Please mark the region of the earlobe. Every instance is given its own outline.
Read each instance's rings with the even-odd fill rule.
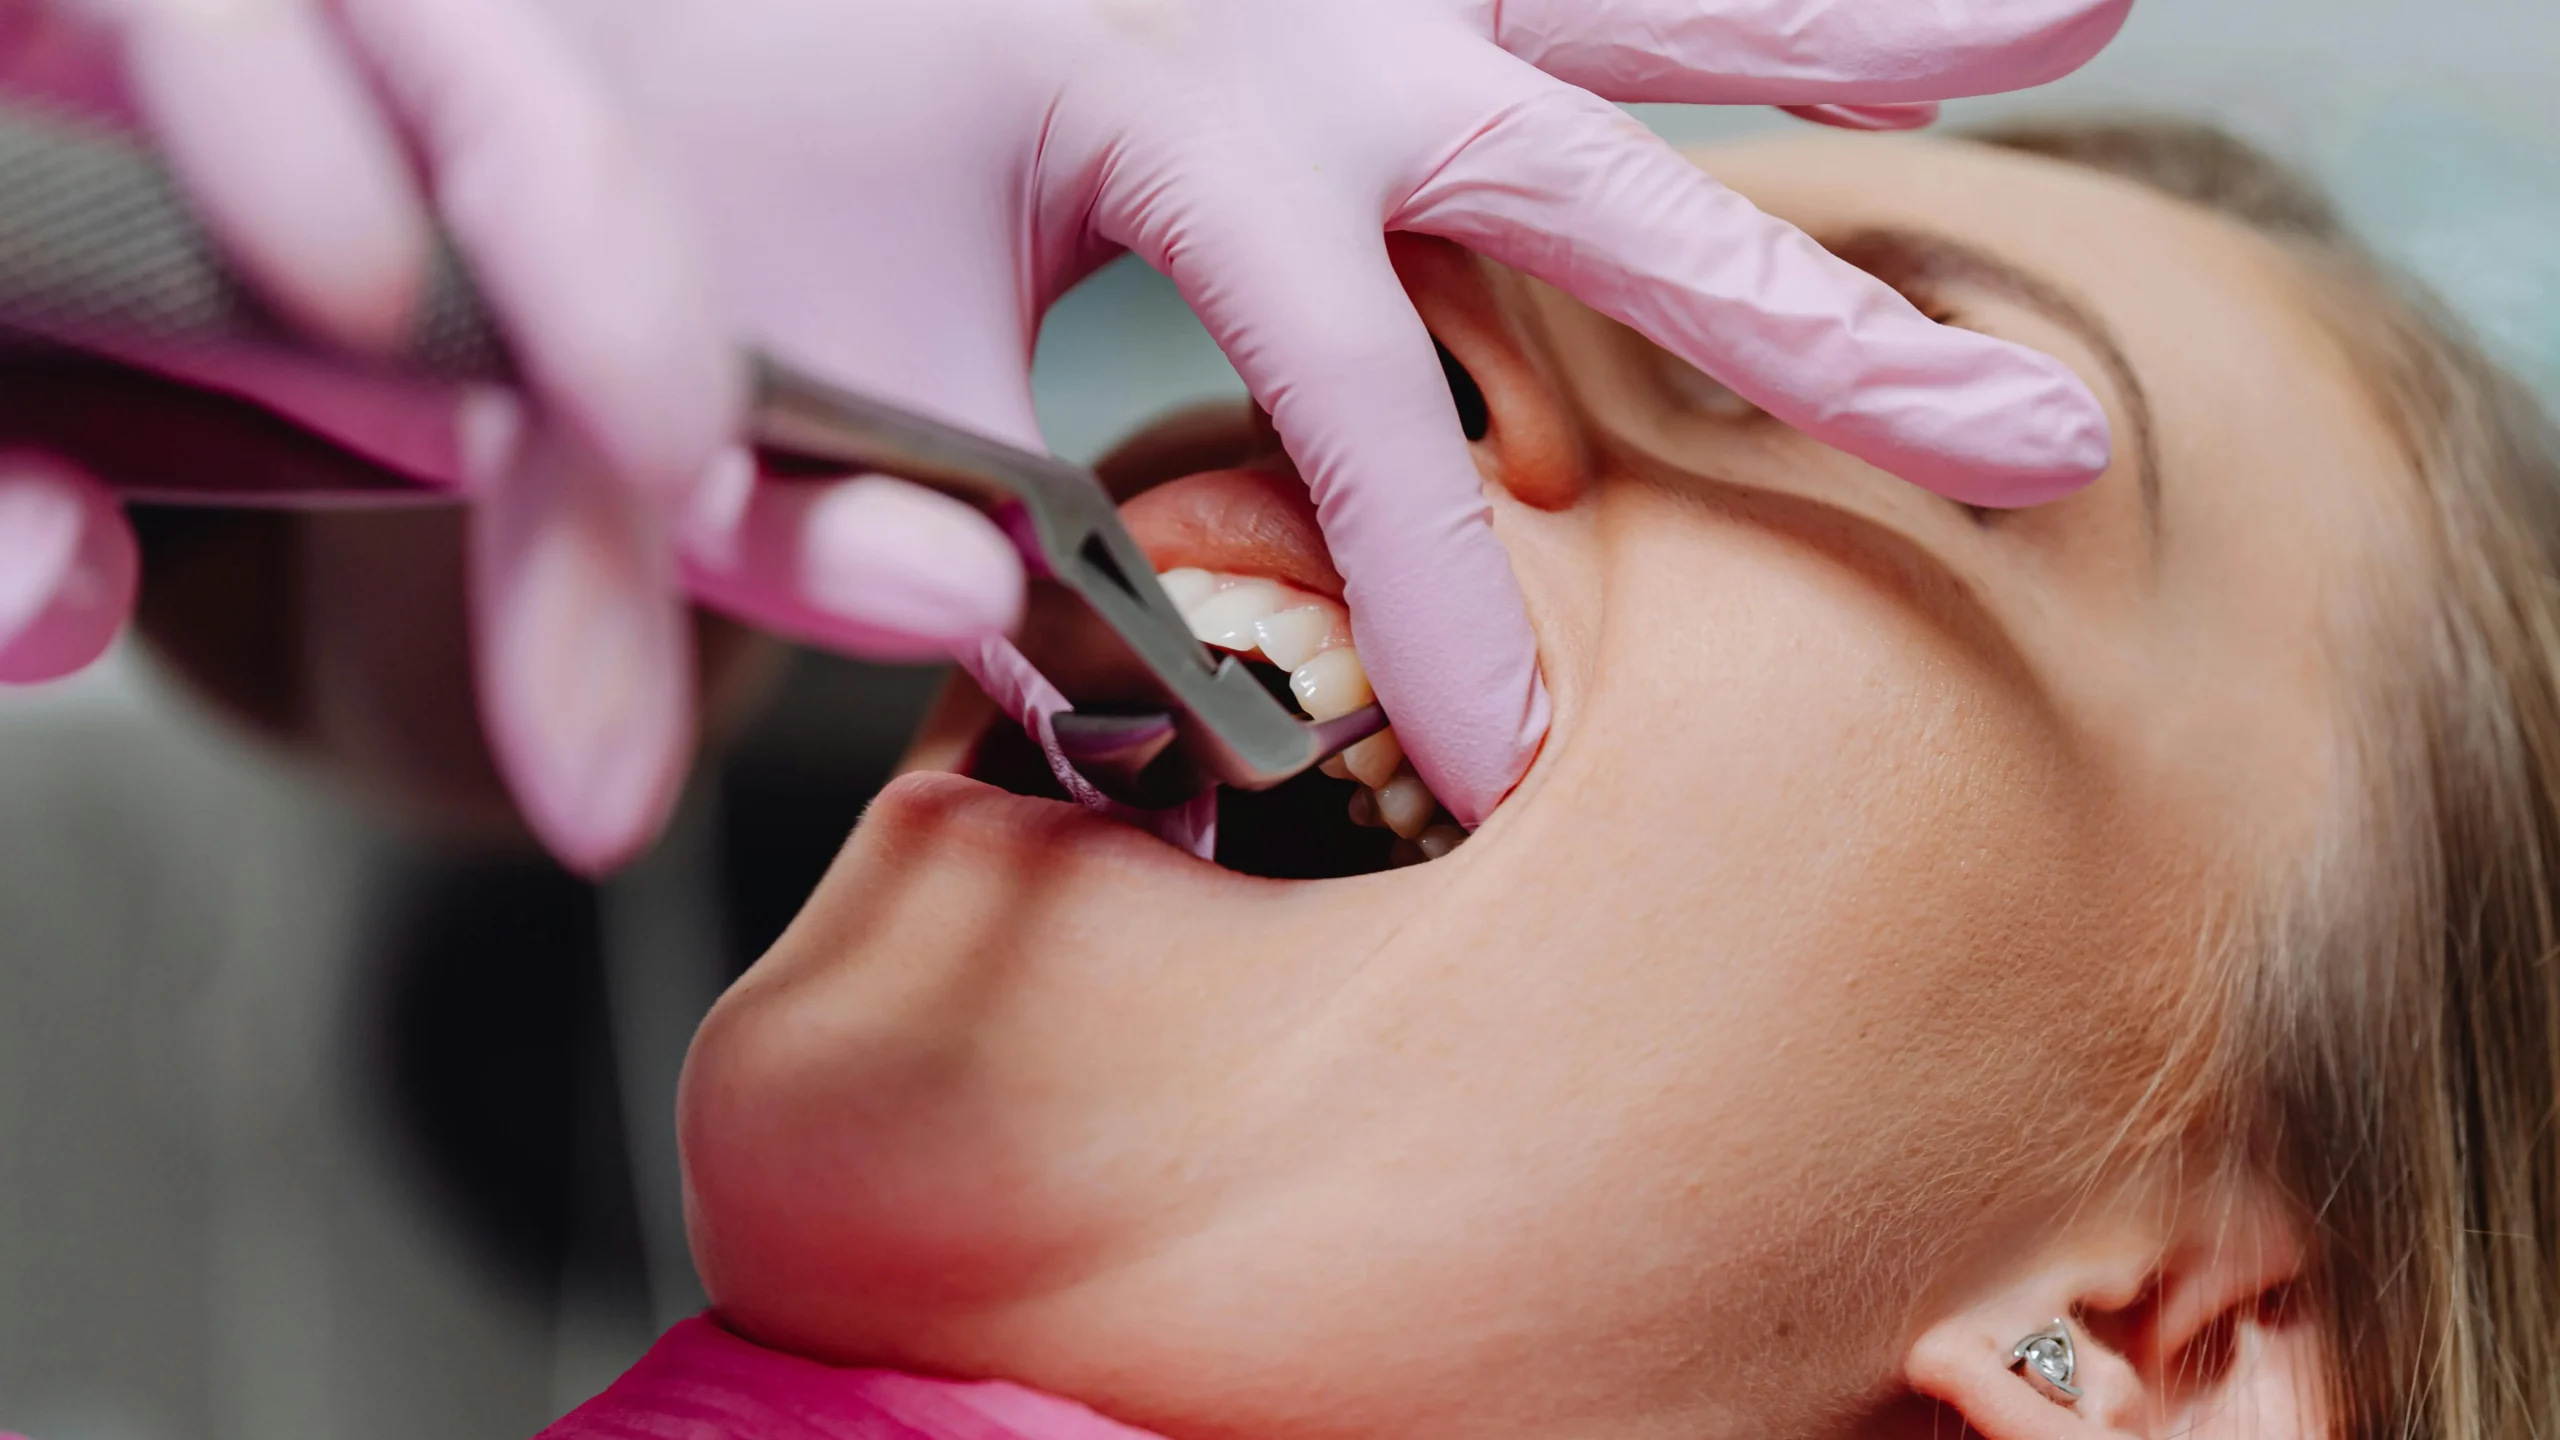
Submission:
[[[2070,1318],[2050,1316],[2041,1321],[2015,1319],[2033,1310],[2005,1304],[1970,1313],[1931,1328],[1913,1347],[1906,1362],[1906,1376],[1913,1389],[1958,1411],[1968,1426],[1990,1440],[2142,1440],[2132,1423],[2140,1406],[2140,1379],[2123,1359],[2095,1342],[2085,1327]]]
[[[1439,344],[1461,423],[1488,478],[1525,504],[1548,510],[1564,509],[1580,499],[1589,484],[1588,464],[1577,428],[1500,297],[1494,274],[1470,252],[1446,241],[1408,234],[1389,236],[1390,256],[1421,318]]]
[[[2190,1196],[2166,1222],[2136,1214],[2089,1222],[2056,1241],[2053,1259],[2005,1281],[1924,1329],[1906,1354],[1905,1375],[1912,1390],[1958,1412],[1966,1425],[1991,1440],[2310,1440],[2324,1434],[2321,1349],[2306,1306],[2284,1303],[2304,1279],[2308,1254],[2303,1231],[2283,1205],[2252,1183]]]

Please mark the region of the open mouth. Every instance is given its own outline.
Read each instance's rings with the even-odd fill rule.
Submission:
[[[1374,697],[1351,634],[1350,616],[1302,486],[1292,476],[1231,469],[1190,476],[1148,491],[1123,508],[1130,529],[1162,570],[1162,582],[1204,644],[1240,656],[1272,692],[1312,720],[1328,720],[1367,707]],[[1418,777],[1391,728],[1354,746],[1324,765],[1265,792],[1219,791],[1216,864],[1247,875],[1298,880],[1362,875],[1441,858],[1467,838]],[[1067,800],[1039,746],[1012,724],[997,721],[978,737],[964,772],[1017,794]]]

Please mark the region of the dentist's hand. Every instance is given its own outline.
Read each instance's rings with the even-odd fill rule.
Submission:
[[[1983,17],[1959,3],[1651,0],[697,0],[118,0],[135,95],[228,246],[291,315],[343,344],[382,344],[417,293],[430,214],[456,236],[510,329],[533,383],[531,413],[481,415],[459,448],[482,502],[474,542],[482,695],[498,753],[538,831],[575,864],[603,869],[644,842],[671,798],[689,736],[687,656],[668,570],[675,535],[697,593],[799,636],[885,656],[964,648],[1011,621],[1022,581],[1005,543],[975,517],[914,490],[863,479],[820,490],[753,487],[721,444],[735,414],[730,325],[825,374],[1034,443],[1026,364],[1041,313],[1066,287],[1122,247],[1173,275],[1274,418],[1316,494],[1378,686],[1424,776],[1462,818],[1480,818],[1520,775],[1546,727],[1530,634],[1426,337],[1393,280],[1381,232],[1400,227],[1453,237],[1614,313],[1780,417],[1920,482],[1982,504],[2043,499],[2095,474],[2107,448],[2100,411],[2056,363],[1927,322],[1896,297],[1721,190],[1599,98],[1774,103],[1865,124],[1901,124],[1930,99],[2039,82],[2075,67],[2112,35],[2129,0],[2016,0]],[[681,214],[708,233],[710,280],[692,258]]]
[[[1175,280],[1270,414],[1313,491],[1376,685],[1422,775],[1460,818],[1477,821],[1518,781],[1548,723],[1531,634],[1433,350],[1388,263],[1384,231],[1441,235],[1553,283],[1633,326],[1774,415],[1914,481],[1971,503],[2009,506],[2054,497],[2096,476],[2109,453],[2104,414],[2063,365],[2014,346],[1932,324],[1895,294],[1715,184],[1609,101],[1660,100],[1787,105],[1836,123],[1909,124],[1935,99],[2040,83],[2077,67],[2114,35],[2128,0],[1061,0],[556,0],[686,188],[736,305],[758,338],[819,373],[1036,445],[1027,370],[1040,316],[1062,291],[1121,248]],[[744,507],[725,544],[689,555],[697,591],[767,622],[824,639],[844,608],[811,603],[816,574],[766,562],[801,554],[827,507],[766,492]]]
[[[654,837],[674,799],[694,743],[694,658],[676,551],[687,527],[709,514],[712,550],[754,574],[728,580],[801,599],[825,623],[799,632],[878,656],[938,655],[1005,631],[1018,619],[1023,580],[1010,544],[972,510],[910,488],[872,480],[756,503],[757,534],[790,516],[790,549],[747,545],[715,517],[749,499],[748,461],[732,447],[741,389],[735,324],[654,159],[643,154],[592,57],[533,0],[0,0],[0,89],[14,101],[139,128],[153,137],[235,266],[309,336],[356,353],[389,349],[414,316],[439,230],[454,240],[506,329],[528,384],[522,397],[409,394],[251,357],[127,356],[259,401],[375,462],[473,494],[470,591],[479,701],[493,752],[529,824],[561,859],[588,873],[614,868]],[[103,652],[132,612],[137,554],[118,489],[236,491],[245,476],[282,467],[333,473],[335,462],[276,452],[273,435],[203,413],[171,444],[52,444],[61,398],[0,381],[0,430],[38,437],[29,451],[0,448],[0,684],[42,683],[79,670]],[[72,406],[113,433],[161,437],[170,417],[127,396],[76,393]]]
[[[671,535],[732,442],[741,387],[732,326],[656,171],[631,143],[614,103],[537,7],[515,0],[22,0],[0,6],[0,84],[11,96],[149,132],[235,266],[309,336],[353,352],[389,350],[423,297],[437,230],[453,236],[508,332],[527,383],[524,397],[391,396],[255,360],[169,356],[170,369],[250,395],[357,446],[387,436],[404,470],[477,491],[472,541],[480,700],[495,749],[529,821],[567,862],[593,872],[620,862],[656,833],[692,751],[692,655]],[[36,682],[79,668],[106,646],[133,602],[135,549],[109,488],[135,483],[105,468],[85,476],[54,456],[0,456],[0,682]],[[38,402],[0,392],[12,433],[43,432],[49,419]],[[203,453],[199,468],[238,470],[256,454]],[[126,420],[147,435],[155,417],[137,412]]]
[[[685,224],[586,62],[536,6],[515,0],[110,0],[132,101],[236,265],[307,332],[357,352],[390,348],[417,308],[438,227],[453,238],[508,332],[527,383],[524,403],[484,402],[465,421],[456,477],[474,491],[470,585],[482,710],[494,751],[534,829],[569,864],[592,873],[617,865],[653,837],[672,803],[694,745],[692,655],[671,537],[732,443],[742,387],[731,330]]]

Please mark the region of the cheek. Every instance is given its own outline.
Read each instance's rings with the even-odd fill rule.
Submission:
[[[1983,953],[2058,942],[2069,930],[2055,904],[2107,818],[2108,792],[2091,757],[2077,751],[2045,696],[2020,673],[1837,566],[1750,531],[1709,530],[1676,542],[1679,563],[1639,554],[1620,567],[1581,719],[1561,758],[1545,862],[1573,865],[1598,888],[1543,887],[1520,902],[1568,904],[1601,932],[1643,949],[1716,942],[1786,955],[1821,953],[1843,967],[1863,956],[1893,955],[1916,986],[1932,964],[1972,965]]]
[[[1510,1284],[1578,1289],[1596,1273],[1631,1277],[1625,1317],[1699,1316],[1702,1299],[1802,1309],[1805,1293],[1873,1296],[1900,1266],[1986,1221],[2007,1179],[2036,1164],[2047,1139],[2022,1132],[2006,1099],[2068,1067],[2083,1016],[2030,978],[2073,973],[2099,939],[2120,950],[2099,869],[2104,798],[2036,698],[1919,622],[1820,563],[1735,543],[1685,540],[1678,569],[1630,563],[1617,572],[1671,577],[1614,584],[1593,686],[1540,787],[1497,825],[1445,922],[1455,963],[1399,1013],[1401,1054],[1429,1054],[1428,1040],[1503,1064],[1452,1068],[1470,1087],[1454,1108],[1500,1117],[1509,1164],[1483,1167],[1546,1245],[1507,1240],[1496,1258]]]

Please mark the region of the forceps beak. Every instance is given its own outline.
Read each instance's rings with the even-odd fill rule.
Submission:
[[[1177,747],[1182,729],[1169,711],[1073,711],[1053,717],[1051,727],[1061,753],[1099,790],[1111,798],[1140,809],[1169,809],[1223,779],[1201,767]],[[1311,733],[1319,762],[1387,728],[1382,707],[1375,704],[1327,722],[1304,722]]]
[[[1139,809],[1169,809],[1219,783],[1253,791],[1275,787],[1387,727],[1378,705],[1320,724],[1290,712],[1235,656],[1212,653],[1194,637],[1098,479],[1088,471],[829,385],[768,358],[758,360],[751,438],[767,455],[897,476],[975,505],[1012,536],[1034,581],[1063,588],[1110,632],[1151,683],[1144,698],[1089,706],[1069,688],[1076,710],[1054,717],[1053,732],[1065,758],[1106,796]],[[1043,627],[1033,626],[1020,642],[1033,665],[1056,681],[1071,668],[1040,652]]]

